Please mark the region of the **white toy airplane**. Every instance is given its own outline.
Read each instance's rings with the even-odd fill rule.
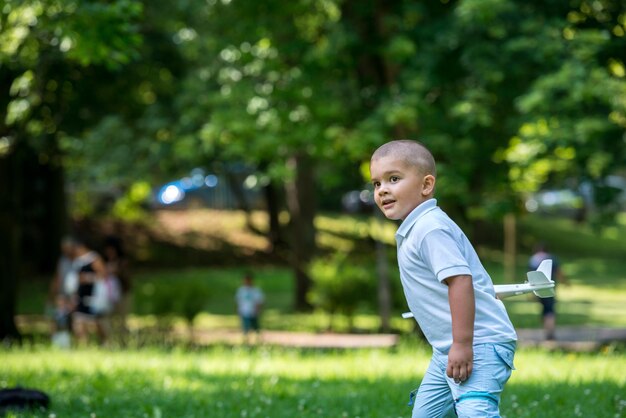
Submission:
[[[551,279],[552,269],[552,260],[548,259],[541,262],[536,271],[531,271],[527,273],[528,282],[521,284],[516,284],[494,285],[496,296],[500,299],[525,294],[532,292],[537,296],[541,298],[553,297],[555,294],[555,282]],[[410,311],[402,314],[402,318],[413,318],[413,315]]]

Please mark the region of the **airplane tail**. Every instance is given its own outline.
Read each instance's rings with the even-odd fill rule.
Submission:
[[[541,286],[541,288],[533,291],[535,295],[541,298],[554,297],[555,295],[555,285],[552,279],[552,266],[553,262],[550,258],[542,261],[536,271],[532,271],[527,273],[528,282],[532,285]],[[548,287],[543,286],[552,285]]]

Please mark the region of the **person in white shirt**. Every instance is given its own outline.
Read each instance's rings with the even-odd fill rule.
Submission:
[[[396,234],[398,259],[401,280],[408,306],[433,349],[432,360],[419,388],[411,393],[410,404],[414,405],[412,418],[436,418],[445,416],[454,410],[459,418],[499,417],[500,394],[511,375],[517,337],[504,306],[496,297],[492,281],[464,233],[437,205],[434,195],[436,174],[434,158],[425,146],[415,141],[403,140],[386,143],[378,148],[371,158],[370,169],[376,203],[388,219],[403,220]]]
[[[237,290],[235,298],[237,306],[237,311],[241,320],[241,324],[245,342],[247,343],[250,331],[256,332],[258,340],[260,333],[260,328],[259,319],[261,310],[264,300],[264,296],[261,290],[254,285],[254,280],[252,274],[248,273],[243,277],[243,284]]]

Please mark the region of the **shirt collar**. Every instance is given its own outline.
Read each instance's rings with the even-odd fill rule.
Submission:
[[[406,237],[414,225],[423,215],[437,207],[437,199],[432,198],[426,201],[425,201],[419,205],[414,209],[409,214],[404,220],[401,224],[396,233],[396,239],[399,243]]]

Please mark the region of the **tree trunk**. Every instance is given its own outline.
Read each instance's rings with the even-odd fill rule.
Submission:
[[[308,264],[316,250],[314,221],[315,213],[315,184],[313,176],[313,165],[310,157],[304,154],[298,154],[289,159],[288,164],[294,171],[295,177],[286,183],[287,202],[291,218],[292,246],[291,264],[294,271],[296,281],[294,299],[294,306],[296,310],[302,311],[312,309],[307,300],[307,295],[311,286],[311,280],[307,272]]]
[[[39,154],[28,145],[26,141],[18,140],[13,149],[0,158],[0,238],[0,305],[0,339],[19,339],[19,333],[13,320],[17,310],[18,277],[25,274],[50,274],[56,265],[59,253],[59,244],[67,226],[67,215],[63,170],[54,137],[49,137],[48,161],[43,165],[39,158]],[[21,254],[28,250],[28,263],[22,263]]]
[[[41,221],[46,242],[45,249],[41,262],[41,272],[50,272],[55,269],[60,255],[60,243],[64,235],[67,234],[69,223],[66,194],[64,168],[60,161],[56,160],[57,156],[49,165],[45,167],[44,174],[47,180],[46,195],[45,202],[41,203],[46,206],[46,216]],[[50,140],[55,142],[55,138]],[[58,156],[58,150],[55,150]]]
[[[269,223],[268,238],[270,242],[272,252],[274,253],[283,247],[285,243],[283,238],[282,229],[280,223],[279,216],[281,207],[278,192],[274,184],[271,181],[263,187]]]
[[[15,324],[15,320],[18,278],[19,256],[21,229],[21,223],[19,219],[19,204],[21,187],[21,177],[18,172],[18,160],[20,156],[15,149],[7,155],[0,157],[0,237],[0,294],[0,340],[20,340],[20,334]]]
[[[29,180],[23,184],[24,189],[18,202],[22,225],[21,234],[22,252],[28,255],[28,264],[23,272],[25,276],[45,274],[49,275],[56,267],[60,253],[60,242],[67,229],[68,223],[64,179],[64,173],[59,151],[56,145],[56,138],[51,135],[45,138],[48,147],[45,153],[48,157],[43,163],[40,159],[39,152],[25,145],[18,169],[21,177]]]
[[[250,205],[246,196],[240,176],[236,173],[233,173],[229,171],[226,171],[225,176],[235,199],[238,210],[244,211],[246,218],[246,226],[248,229],[255,230],[252,220],[251,216],[251,212]]]
[[[505,281],[509,283],[515,282],[516,256],[516,218],[514,213],[509,213],[504,216],[504,265]]]

